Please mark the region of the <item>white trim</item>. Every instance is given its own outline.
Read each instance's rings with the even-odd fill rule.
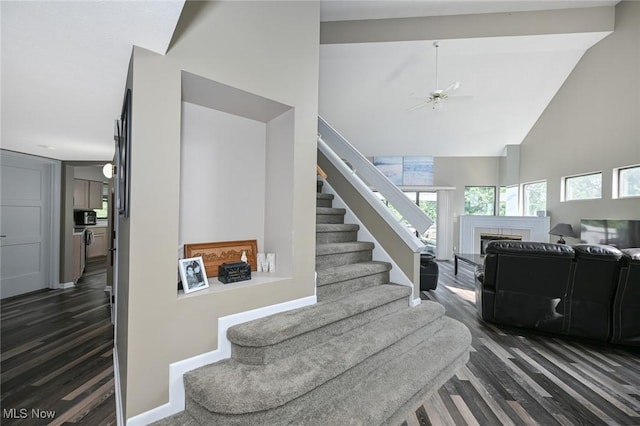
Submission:
[[[122,406],[122,399],[120,377],[119,363],[116,349],[114,346],[113,353],[114,377],[115,393],[116,413],[116,417],[117,425],[121,426],[125,424],[124,422]]]
[[[200,367],[229,358],[231,354],[231,344],[227,337],[227,330],[232,326],[245,322],[317,303],[316,295],[265,307],[218,318],[218,349],[176,362],[169,365],[169,402],[165,404],[127,419],[126,426],[140,426],[149,424],[185,410],[185,393],[183,375],[187,372]]]
[[[550,216],[541,217],[529,216],[496,216],[464,215],[459,217],[460,223],[459,245],[460,253],[480,253],[479,240],[480,236],[477,230],[480,228],[492,228],[494,233],[500,234],[507,233],[514,234],[518,231],[529,231],[528,241],[549,242]]]
[[[61,165],[60,161],[52,160],[50,171],[51,183],[51,199],[50,203],[51,209],[50,214],[51,226],[50,245],[49,247],[51,255],[50,282],[50,288],[68,288],[70,287],[60,287],[67,284],[60,284],[60,245],[61,231],[60,227],[61,219]]]
[[[71,282],[63,283],[58,283],[56,288],[59,289],[65,289],[74,288],[75,286],[74,282],[72,280]]]

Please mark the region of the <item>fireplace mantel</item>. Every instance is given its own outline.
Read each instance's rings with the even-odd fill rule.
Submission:
[[[512,216],[486,216],[464,215],[460,216],[459,253],[480,253],[480,233],[486,233],[518,235],[522,235],[523,239],[528,241],[549,242],[550,217]]]

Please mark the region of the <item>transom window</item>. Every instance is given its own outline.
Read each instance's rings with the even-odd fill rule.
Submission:
[[[617,191],[614,187],[614,196],[617,195],[617,198],[636,197],[640,197],[640,165],[634,165],[636,166],[623,167],[614,169],[614,185],[617,185]]]
[[[564,184],[564,201],[595,199],[602,199],[602,175],[601,171],[596,173],[586,174],[582,175],[565,177],[563,182]]]

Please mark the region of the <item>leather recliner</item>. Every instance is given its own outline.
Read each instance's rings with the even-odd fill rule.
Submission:
[[[575,253],[575,270],[567,300],[568,334],[573,336],[582,337],[604,341],[608,340],[612,331],[612,303],[616,290],[622,264],[620,260],[623,256],[622,252],[613,246],[601,245],[578,244],[573,246]]]
[[[611,342],[620,344],[640,346],[640,248],[622,249],[623,255],[622,263],[623,264],[613,306],[613,329],[611,338]]]
[[[480,317],[487,321],[553,333],[565,334],[568,324],[566,315],[567,309],[567,296],[573,275],[575,251],[569,246],[557,244],[534,242],[509,241],[492,241],[487,247],[482,282],[476,281],[476,304]]]
[[[476,288],[476,307],[481,318],[486,321],[558,334],[580,337],[621,344],[640,346],[640,248],[619,250],[613,246],[581,244],[572,247],[560,244],[511,241],[504,240],[488,243],[483,271],[477,275]]]

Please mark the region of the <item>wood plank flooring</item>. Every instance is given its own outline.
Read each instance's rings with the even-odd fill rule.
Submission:
[[[423,293],[423,299],[436,300],[445,306],[448,316],[459,320],[469,327],[473,336],[473,349],[469,363],[403,422],[403,426],[430,425],[596,425],[603,424],[640,425],[640,350],[548,336],[481,323],[476,314],[472,269],[461,264],[457,276],[453,276],[453,262],[440,262],[440,278],[437,290]],[[76,289],[46,291],[1,301],[1,379],[2,425],[115,425],[115,410],[112,357],[113,334],[109,313],[107,293],[103,292],[106,278],[101,269],[89,267]],[[40,410],[43,416],[55,411],[54,419],[37,419],[31,409]]]
[[[88,261],[86,269],[76,288],[61,290],[47,290],[3,300],[1,304],[0,350],[2,425],[111,425],[116,424],[112,352],[113,346],[113,328],[111,321],[108,294],[104,291],[106,280],[105,265],[106,258]]]
[[[422,292],[422,298],[434,300],[445,306],[447,315],[464,323],[472,332],[472,353],[466,366],[408,418],[403,425],[610,425],[640,425],[640,349],[599,344],[582,340],[569,339],[487,324],[479,320],[475,307],[474,280],[472,267],[461,264],[457,276],[453,274],[453,262],[439,262],[440,276],[437,291]]]

